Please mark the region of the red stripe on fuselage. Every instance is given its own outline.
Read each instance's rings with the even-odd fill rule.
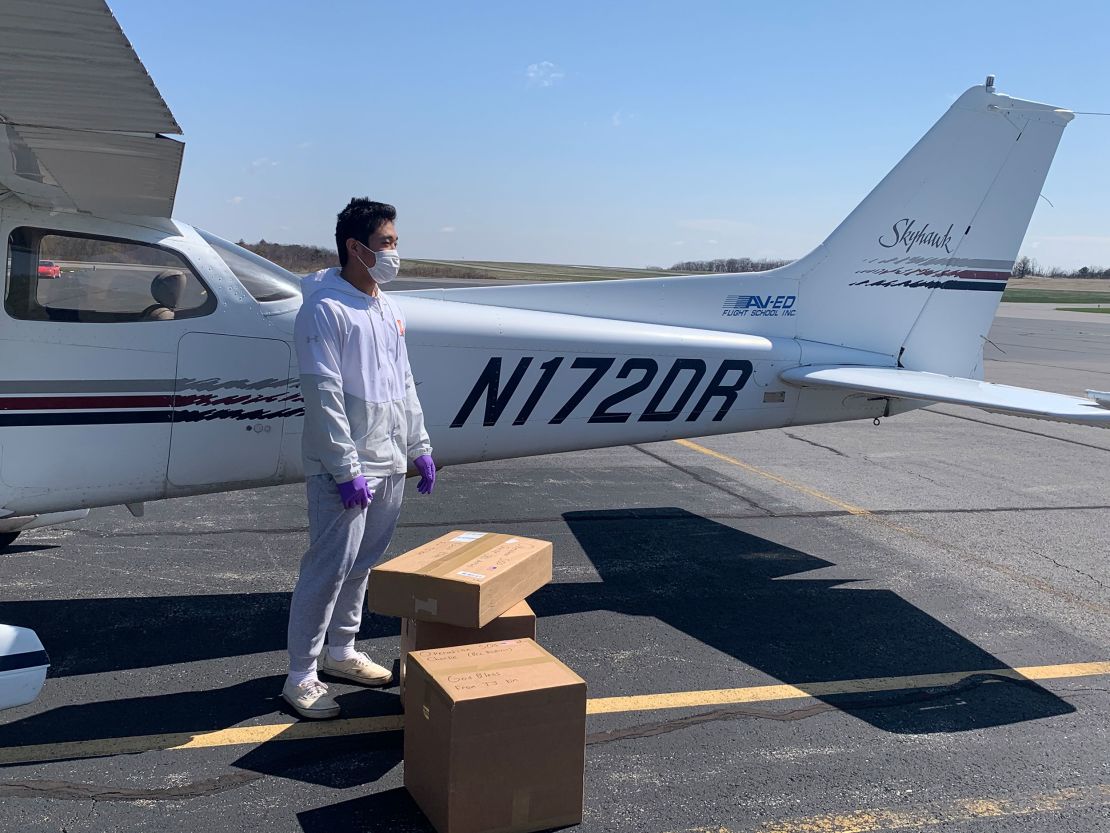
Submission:
[[[978,280],[1005,281],[1011,277],[1011,272],[971,270],[961,270],[954,273],[959,279]]]
[[[161,396],[84,396],[62,397],[0,397],[0,410],[57,410],[80,409],[156,408],[172,407],[173,396],[159,395]]]
[[[298,401],[301,397],[295,393],[283,392],[275,395],[263,396],[249,394],[218,397],[212,394],[191,395],[99,396],[22,396],[0,397],[0,411],[45,411],[68,410],[167,408],[194,405],[239,405]]]

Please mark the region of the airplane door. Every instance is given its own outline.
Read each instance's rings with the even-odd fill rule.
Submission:
[[[279,467],[285,411],[290,399],[288,372],[290,360],[289,345],[279,340],[193,332],[183,336],[179,342],[168,476],[170,484],[186,487],[265,480],[274,476]]]

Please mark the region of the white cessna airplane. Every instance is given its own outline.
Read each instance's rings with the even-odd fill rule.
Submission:
[[[437,461],[443,465],[671,439],[894,415],[935,402],[959,403],[997,412],[1107,426],[1110,414],[1101,395],[1081,398],[982,382],[982,347],[1064,127],[1074,117],[1068,110],[1000,95],[989,82],[967,90],[825,242],[796,263],[763,273],[394,293],[407,318],[409,351]],[[301,481],[302,411],[292,333],[301,293],[298,277],[232,244],[171,218],[184,144],[163,135],[182,132],[103,0],[6,0],[0,38],[0,238],[7,251],[0,333],[0,532],[6,545],[25,529],[82,517],[93,507],[125,504],[137,515],[145,501]]]

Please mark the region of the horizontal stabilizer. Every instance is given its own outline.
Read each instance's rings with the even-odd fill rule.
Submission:
[[[896,368],[829,365],[815,365],[789,369],[780,374],[784,382],[801,387],[837,388],[892,397],[972,406],[989,411],[1035,418],[1110,427],[1110,410],[1089,399],[926,372]]]

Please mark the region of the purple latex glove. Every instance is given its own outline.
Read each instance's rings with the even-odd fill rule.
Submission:
[[[364,509],[369,505],[373,497],[373,493],[369,490],[365,476],[359,475],[351,481],[337,484],[341,499],[346,509],[352,509],[358,506]]]
[[[429,455],[422,455],[414,460],[414,466],[420,474],[421,478],[418,483],[417,490],[422,494],[430,494],[434,487],[436,476],[436,470],[433,458]]]

